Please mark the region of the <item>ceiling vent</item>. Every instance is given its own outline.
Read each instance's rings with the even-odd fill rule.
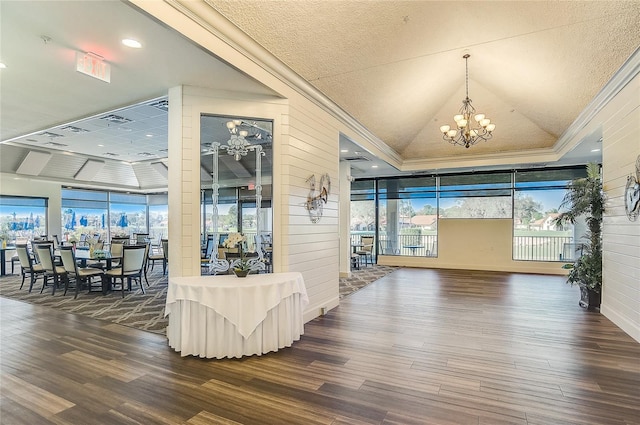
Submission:
[[[88,132],[90,131],[79,127],[68,125],[68,126],[62,127],[61,130],[70,132],[78,134]]]
[[[118,123],[122,124],[130,122],[132,122],[132,120],[118,115],[112,114],[101,117],[100,119],[103,120],[114,123]]]
[[[343,160],[351,162],[364,162],[369,161],[371,160],[367,158],[362,156],[354,156],[350,157],[347,157],[343,158]]]
[[[151,106],[157,109],[168,112],[169,104],[168,100],[164,99],[149,104],[149,106]]]
[[[107,152],[103,154],[107,156],[115,157],[119,156],[119,154],[111,152]]]
[[[45,132],[39,133],[38,136],[44,136],[49,138],[52,139],[63,137],[64,137],[63,135],[46,131]]]
[[[16,171],[17,174],[21,174],[37,176],[44,168],[52,156],[52,154],[47,152],[29,151],[28,153]]]
[[[74,176],[74,179],[79,180],[89,181],[93,179],[97,174],[106,164],[102,161],[94,160],[89,158],[83,165]]]
[[[48,142],[44,144],[47,146],[60,147],[65,147],[69,145],[65,144],[56,142]]]
[[[141,152],[136,155],[141,156],[148,157],[152,157],[157,156],[154,154],[149,152]]]

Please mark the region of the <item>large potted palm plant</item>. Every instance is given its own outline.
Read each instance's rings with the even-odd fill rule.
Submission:
[[[564,265],[569,271],[567,282],[580,287],[581,293],[580,306],[590,309],[600,308],[602,281],[602,227],[605,199],[599,165],[595,163],[590,163],[586,165],[587,176],[573,180],[570,184],[560,206],[561,213],[555,220],[557,225],[568,223],[574,223],[581,217],[585,218],[587,227],[586,240],[584,244],[583,253],[574,263]]]

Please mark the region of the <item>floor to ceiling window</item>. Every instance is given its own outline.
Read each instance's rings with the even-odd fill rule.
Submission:
[[[437,176],[400,177],[356,180],[351,187],[351,243],[355,246],[363,235],[374,235],[377,241],[376,250],[382,255],[437,256],[438,236],[438,220],[473,219],[513,219],[513,245],[512,256],[513,260],[538,261],[570,261],[579,256],[582,245],[580,240],[585,232],[584,224],[579,221],[575,224],[559,228],[553,223],[569,182],[585,175],[584,166],[551,169],[457,174]]]
[[[100,239],[105,240],[108,234],[109,214],[108,208],[109,206],[107,192],[76,189],[62,189],[61,195],[62,217],[61,229],[63,233],[61,241],[79,241],[87,236],[94,237],[96,234]]]
[[[0,239],[4,240],[10,243],[15,241],[24,243],[35,238],[47,235],[47,215],[48,199],[39,197],[29,197],[0,195]]]

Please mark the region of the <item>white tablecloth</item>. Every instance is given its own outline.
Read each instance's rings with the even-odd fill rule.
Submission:
[[[201,276],[170,278],[164,315],[170,317],[167,331],[169,345],[184,356],[189,355],[210,358],[239,357],[246,355],[261,354],[287,347],[300,338],[304,331],[303,311],[309,301],[302,276],[299,272],[260,274],[239,278],[233,275],[215,276]]]

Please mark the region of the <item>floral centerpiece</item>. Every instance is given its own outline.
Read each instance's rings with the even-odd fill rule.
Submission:
[[[249,262],[245,257],[243,253],[243,245],[246,240],[246,237],[240,233],[231,233],[228,237],[223,243],[223,246],[228,249],[237,248],[239,253],[239,258],[231,262],[230,265],[237,277],[245,277],[251,271],[251,266]]]

